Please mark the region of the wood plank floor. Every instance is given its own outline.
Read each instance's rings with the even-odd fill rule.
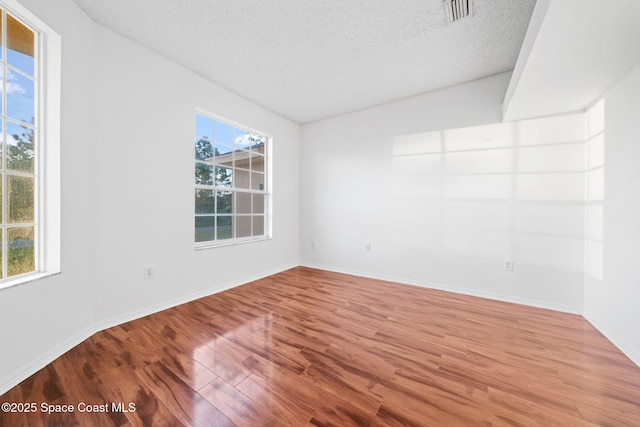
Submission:
[[[180,426],[258,426],[262,425],[409,426],[541,425],[548,426],[640,426],[640,369],[580,316],[300,267],[97,333],[2,396],[0,402],[37,403],[36,413],[0,413],[1,426]],[[41,413],[43,405],[73,405],[74,413]],[[98,411],[106,407],[109,412],[86,412],[86,403]]]

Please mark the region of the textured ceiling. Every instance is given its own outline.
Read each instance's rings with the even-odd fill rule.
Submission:
[[[446,23],[442,0],[74,0],[94,21],[186,67],[233,92],[299,123],[305,123],[495,74],[513,69],[536,0],[474,0],[474,16],[450,24]]]

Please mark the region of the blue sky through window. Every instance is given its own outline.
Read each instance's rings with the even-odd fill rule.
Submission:
[[[35,83],[33,79],[4,66],[5,73],[4,74],[6,91],[6,111],[2,111],[8,118],[30,124],[32,124],[35,117]],[[7,49],[7,58],[12,66],[22,71],[33,75],[34,69],[34,58],[11,49]],[[13,135],[22,135],[26,129],[15,123],[7,122],[7,143],[14,145],[16,141]],[[0,91],[3,89],[0,84]],[[4,92],[1,96],[5,96]]]
[[[31,76],[35,75],[34,74],[34,68],[35,62],[33,57],[11,49],[7,49],[7,63],[12,66],[22,71]]]
[[[197,114],[196,117],[196,141],[201,140],[199,139],[205,138],[211,141],[213,140],[213,120],[204,116]]]
[[[7,107],[6,113],[9,118],[18,120],[26,123],[30,123],[35,114],[34,105],[34,81],[8,68],[6,69]]]
[[[226,144],[230,146],[233,144],[233,136],[234,134],[233,127],[224,123],[215,120],[214,127],[214,134],[216,142],[220,142]]]
[[[265,142],[265,138],[254,134],[240,128],[236,128],[231,125],[210,118],[196,113],[195,127],[196,133],[196,142],[205,138],[213,142],[219,156],[239,149],[249,150],[252,146]]]

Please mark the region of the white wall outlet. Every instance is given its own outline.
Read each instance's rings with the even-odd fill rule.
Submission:
[[[513,272],[514,270],[514,265],[513,261],[509,260],[505,260],[503,264],[503,271],[508,272]]]
[[[155,277],[155,268],[151,266],[146,266],[144,267],[143,278],[145,279],[149,279]]]
[[[315,242],[311,242],[311,249],[314,250],[316,249],[316,245]]]
[[[372,248],[372,247],[371,243],[367,243],[365,247],[367,252],[371,252]]]

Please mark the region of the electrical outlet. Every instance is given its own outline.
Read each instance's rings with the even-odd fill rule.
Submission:
[[[311,242],[311,249],[314,250],[316,249],[316,245],[315,242]]]
[[[145,266],[144,269],[143,278],[145,279],[149,279],[155,277],[155,268],[151,266]]]
[[[505,260],[503,264],[503,271],[506,272],[513,272],[514,270],[514,265],[513,261],[509,260]]]
[[[365,249],[366,247],[366,251],[368,252],[371,252],[372,248],[372,247],[371,243],[367,243]]]

